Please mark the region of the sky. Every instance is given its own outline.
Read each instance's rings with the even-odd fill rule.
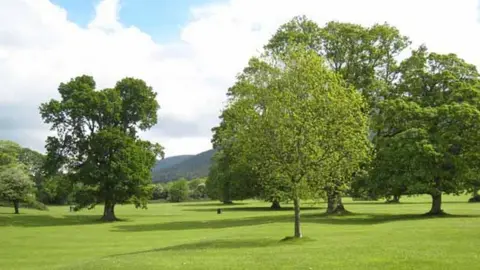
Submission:
[[[86,74],[93,76],[99,89],[113,86],[115,82],[127,76],[143,79],[157,92],[160,106],[158,124],[141,137],[162,144],[166,149],[166,156],[197,153],[210,149],[211,128],[218,124],[218,115],[225,104],[226,92],[251,56],[258,55],[262,47],[280,25],[297,15],[305,15],[322,25],[331,20],[358,23],[364,25],[387,22],[412,39],[414,46],[425,43],[430,50],[441,53],[455,53],[469,62],[480,66],[480,1],[476,0],[299,0],[55,0],[0,0],[0,138],[16,141],[24,146],[43,152],[46,137],[51,133],[48,126],[42,123],[38,110],[40,104],[58,96],[57,89],[59,84],[79,75]]]

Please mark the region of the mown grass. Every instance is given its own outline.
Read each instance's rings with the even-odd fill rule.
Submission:
[[[443,209],[450,215],[436,218],[422,215],[430,209],[429,197],[402,198],[402,204],[386,204],[382,202],[354,202],[346,199],[346,208],[354,214],[332,217],[323,215],[324,205],[306,205],[302,212],[303,232],[307,239],[300,241],[281,241],[293,233],[292,210],[270,211],[267,203],[250,201],[230,206],[224,206],[214,202],[171,204],[150,204],[148,210],[138,210],[131,206],[118,206],[117,215],[124,221],[104,224],[97,221],[101,212],[101,206],[94,210],[70,214],[68,207],[50,207],[49,211],[21,209],[24,213],[13,216],[11,208],[0,208],[0,269],[329,269],[480,269],[480,204],[466,203],[468,196],[445,197]],[[215,210],[219,207],[224,208],[223,214],[217,215]]]

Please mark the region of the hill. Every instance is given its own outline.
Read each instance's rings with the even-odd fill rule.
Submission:
[[[194,155],[181,155],[179,156],[175,156],[166,158],[162,160],[157,161],[157,162],[153,170],[154,173],[165,169],[170,168],[190,158],[196,156]]]
[[[157,163],[153,170],[153,182],[165,182],[179,179],[180,178],[192,179],[197,178],[206,177],[208,173],[211,163],[211,159],[216,150],[212,149],[193,156],[186,155],[184,156],[176,156],[168,158],[158,162]]]

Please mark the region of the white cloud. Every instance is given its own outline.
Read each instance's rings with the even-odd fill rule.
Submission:
[[[98,4],[96,8],[96,16],[89,25],[90,28],[98,28],[107,31],[117,31],[121,30],[121,25],[119,21],[118,15],[120,10],[120,4],[119,0],[111,0],[109,1],[103,1]]]
[[[104,0],[97,6],[95,19],[85,28],[68,21],[66,11],[46,0],[2,0],[0,6],[0,106],[38,107],[39,103],[56,96],[56,89],[59,83],[84,73],[93,75],[99,87],[111,86],[121,77],[132,76],[142,78],[158,92],[158,98],[161,105],[160,118],[180,119],[184,122],[193,122],[195,126],[200,126],[203,131],[188,137],[167,137],[168,132],[149,132],[145,136],[166,145],[168,155],[199,152],[210,148],[210,138],[205,136],[222,106],[226,90],[251,56],[257,53],[279,25],[296,15],[304,14],[322,24],[330,20],[337,20],[365,24],[387,21],[412,38],[416,44],[426,43],[431,50],[442,52],[452,52],[480,66],[480,26],[478,22],[478,2],[474,0],[426,0],[422,1],[352,0],[323,1],[313,0],[280,1],[276,0],[235,0],[191,9],[192,19],[182,29],[179,42],[167,44],[156,44],[149,35],[134,27],[122,26],[117,15],[122,0]],[[18,130],[18,141],[39,150],[43,144],[42,136],[46,131],[40,128],[34,131]],[[39,121],[38,115],[32,115],[32,121]],[[13,137],[15,132],[9,131],[7,136]],[[205,122],[205,115],[213,118]]]

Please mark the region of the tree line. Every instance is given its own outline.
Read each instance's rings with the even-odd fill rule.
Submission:
[[[272,207],[278,208],[281,201],[294,201],[294,237],[302,237],[300,225],[301,200],[322,198],[327,201],[327,213],[342,213],[346,211],[341,198],[347,195],[362,199],[386,198],[390,202],[398,201],[402,195],[429,194],[432,200],[430,215],[442,215],[442,194],[473,193],[472,201],[478,200],[479,170],[480,77],[475,65],[469,63],[452,53],[442,54],[429,51],[425,45],[412,48],[412,42],[396,28],[386,23],[367,26],[333,21],[321,26],[304,16],[298,16],[281,26],[264,47],[263,53],[258,57],[251,58],[233,86],[228,89],[228,102],[220,117],[221,123],[213,129],[212,143],[217,150],[206,185],[211,196],[227,203],[247,198],[259,198],[272,202]]]
[[[198,178],[188,181],[183,178],[173,181],[164,183],[160,183],[154,184],[152,195],[152,200],[164,200],[170,202],[182,202],[190,200],[203,200],[208,199],[206,187],[205,183],[206,179],[202,178]]]
[[[17,211],[20,202],[44,201],[75,204],[75,210],[103,205],[103,221],[116,221],[115,206],[126,202],[145,209],[149,200],[158,195],[172,201],[178,201],[195,193],[202,186],[202,195],[228,203],[240,199],[256,198],[271,202],[274,209],[286,201],[294,203],[294,237],[302,237],[300,222],[302,201],[316,199],[327,200],[327,214],[347,212],[342,202],[342,196],[369,199],[385,198],[393,203],[406,195],[429,194],[432,199],[430,215],[442,214],[442,194],[473,193],[473,200],[478,200],[479,171],[480,76],[475,66],[453,54],[441,54],[429,51],[426,46],[412,47],[411,41],[396,28],[386,23],[367,26],[333,21],[321,26],[304,16],[297,16],[281,26],[264,47],[261,56],[252,57],[227,92],[228,102],[220,116],[220,124],[213,129],[212,143],[216,151],[206,184],[197,186],[194,193],[185,180],[173,182],[166,186],[152,185],[152,169],[157,159],[164,157],[164,148],[159,144],[144,140],[138,135],[157,123],[157,112],[160,108],[155,91],[142,80],[129,77],[120,80],[112,88],[98,89],[92,76],[82,75],[60,84],[58,88],[59,98],[42,103],[39,108],[42,119],[56,134],[46,139],[46,155],[42,156],[5,140],[0,143],[0,199],[10,201]]]
[[[77,205],[76,199],[84,194],[83,184],[70,180],[68,175],[61,172],[47,175],[44,170],[46,165],[46,156],[38,152],[22,146],[12,141],[0,140],[0,199],[5,206],[9,205],[13,207],[16,214],[19,214],[21,205],[31,208],[35,208],[41,210],[46,210],[48,205]],[[148,195],[146,199],[151,200],[162,200],[170,202],[181,202],[191,200],[204,200],[208,198],[205,185],[206,179],[202,178],[197,178],[189,181],[182,179],[165,183],[150,184],[145,187]]]

